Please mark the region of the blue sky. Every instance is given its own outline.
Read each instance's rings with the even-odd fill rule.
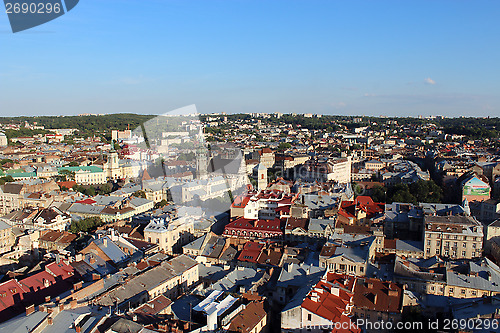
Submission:
[[[195,103],[199,112],[283,112],[362,115],[415,116],[419,115],[476,116],[500,116],[500,19],[500,1],[420,1],[249,0],[82,0],[71,12],[51,22],[24,32],[12,34],[5,12],[0,12],[0,115],[45,115],[125,112],[158,114]]]

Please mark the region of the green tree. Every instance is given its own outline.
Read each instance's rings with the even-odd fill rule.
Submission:
[[[144,191],[140,190],[137,191],[132,194],[132,195],[139,198],[143,198],[146,199],[146,193]]]
[[[167,201],[163,199],[164,200],[162,200],[159,202],[155,204],[154,208],[156,209],[161,208],[167,205],[168,205],[168,201]]]
[[[14,180],[12,176],[8,175],[8,176],[1,177],[0,180],[0,185],[3,185],[9,182],[13,182]]]
[[[108,183],[101,185],[97,191],[98,194],[104,195],[108,194],[112,192],[112,186]]]
[[[79,163],[75,161],[71,161],[71,162],[64,166],[71,167],[78,167],[79,165]]]
[[[84,190],[84,194],[88,196],[92,196],[91,197],[96,195],[96,191],[94,187],[90,187]]]
[[[390,187],[387,191],[388,203],[397,202],[412,203],[416,204],[417,202],[417,198],[411,194],[409,188],[407,184],[397,184],[394,186]]]
[[[281,142],[278,146],[278,151],[283,151],[291,148],[293,146],[289,143],[285,142]]]
[[[378,186],[374,186],[371,190],[371,196],[375,203],[376,202],[385,203],[386,201],[386,191],[385,187],[384,187],[377,185]]]
[[[409,189],[410,193],[415,196],[418,202],[435,203],[440,203],[442,198],[443,192],[441,188],[432,180],[426,181],[420,180],[416,182],[409,185]]]
[[[96,229],[101,226],[105,224],[104,223],[99,217],[91,217],[76,221],[72,221],[69,230],[72,233],[77,234],[81,232],[86,233],[92,232],[96,230]]]
[[[61,170],[59,173],[61,181],[66,181],[70,180],[74,181],[75,179],[75,172],[73,171],[65,170]]]

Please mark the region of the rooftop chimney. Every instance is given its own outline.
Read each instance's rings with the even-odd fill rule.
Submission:
[[[26,308],[26,316],[27,316],[35,312],[35,305],[33,304],[27,307]]]
[[[388,296],[398,296],[398,291],[396,290],[389,290],[388,292]]]

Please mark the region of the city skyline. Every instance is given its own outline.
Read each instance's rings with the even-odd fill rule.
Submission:
[[[61,18],[25,32],[11,34],[6,13],[0,15],[0,44],[2,48],[0,67],[1,116],[32,115],[74,115],[84,113],[118,113],[158,114],[187,105],[196,104],[200,113],[227,113],[272,112],[370,116],[458,116],[496,117],[500,115],[496,60],[500,55],[500,48],[495,41],[500,25],[494,16],[500,6],[494,2],[401,2],[393,1],[340,3],[325,1],[231,1],[192,2],[170,1],[112,1],[100,2],[87,0]]]

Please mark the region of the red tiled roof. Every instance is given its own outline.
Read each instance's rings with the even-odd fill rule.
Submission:
[[[26,278],[20,281],[20,284],[24,286],[28,290],[35,292],[46,288],[56,283],[56,278],[52,275],[45,271],[36,274],[32,276]]]
[[[88,198],[80,201],[76,201],[76,203],[91,205],[96,203],[96,201],[90,198]]]
[[[245,229],[254,227],[254,222],[255,220],[248,219],[241,217],[226,225],[226,228],[245,228]]]
[[[231,320],[230,324],[229,331],[233,332],[237,332],[246,333],[251,332],[267,315],[262,302],[251,302]]]
[[[60,187],[59,188],[65,187],[69,189],[70,189],[74,186],[78,184],[74,181],[66,181],[64,182],[59,182],[56,184]]]
[[[250,242],[245,243],[244,247],[239,256],[238,255],[238,260],[243,261],[249,262],[256,263],[259,256],[264,246],[264,244],[259,243],[250,241]]]
[[[246,206],[249,201],[251,197],[252,196],[246,195],[242,196],[237,196],[231,206],[232,207],[237,208],[241,208],[246,207]]]
[[[286,224],[286,229],[291,230],[292,230],[298,227],[304,229],[305,231],[308,223],[308,219],[306,218],[301,218],[289,217]]]
[[[368,196],[359,196],[353,201],[343,201],[340,208],[339,213],[343,216],[350,218],[354,218],[355,214],[356,208],[362,210],[367,214],[367,218],[371,218],[380,213],[383,213],[384,211],[385,204],[381,203],[377,203],[373,202],[372,198]]]
[[[370,278],[372,279],[359,279],[356,284],[354,291],[353,303],[356,307],[378,311],[389,312],[400,312],[402,309],[403,292],[401,287],[397,284],[392,282],[386,282],[376,279]]]
[[[332,273],[328,273],[325,279],[320,280],[316,285],[309,293],[302,303],[303,308],[313,313],[334,323],[339,321],[348,304],[350,304],[350,300],[353,295],[353,289],[356,278],[351,276],[341,275]],[[331,292],[333,288],[338,289],[338,295]]]
[[[23,294],[29,291],[16,280],[12,279],[0,284],[0,312],[6,309],[15,305],[23,299]]]
[[[74,271],[73,267],[67,264],[63,261],[58,262],[60,263],[55,262],[50,264],[45,267],[46,271],[49,272],[54,275],[63,279],[64,280],[74,275]]]

